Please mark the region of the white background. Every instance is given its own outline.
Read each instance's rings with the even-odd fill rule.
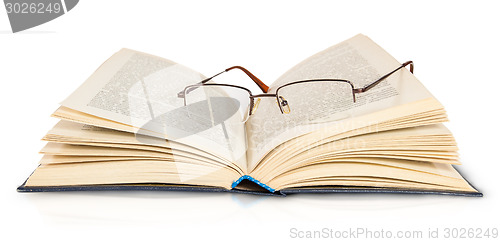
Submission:
[[[23,32],[12,34],[5,9],[0,7],[0,94],[1,116],[0,221],[0,241],[93,241],[104,240],[139,241],[143,239],[167,241],[177,238],[206,240],[210,237],[233,241],[290,240],[290,229],[319,230],[323,228],[344,229],[361,227],[373,230],[423,230],[425,236],[429,228],[463,227],[468,228],[499,228],[499,198],[498,117],[500,89],[499,4],[485,1],[414,1],[403,3],[399,1],[250,1],[238,3],[231,1],[81,1],[73,10],[53,21]],[[358,33],[365,33],[400,61],[413,60],[415,64],[415,75],[446,107],[451,121],[447,124],[458,141],[463,164],[460,171],[485,194],[483,198],[407,195],[299,195],[283,198],[228,194],[164,192],[89,192],[34,194],[22,194],[14,191],[36,167],[41,156],[37,153],[44,144],[39,140],[58,120],[48,117],[63,99],[82,83],[104,61],[123,46],[168,58],[210,76],[232,65],[243,65],[269,84],[293,65],[319,51],[353,36]]]

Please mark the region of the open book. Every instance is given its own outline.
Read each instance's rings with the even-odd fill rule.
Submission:
[[[244,123],[236,117],[238,112],[229,112],[222,118],[213,117],[213,112],[206,112],[230,103],[232,93],[218,92],[220,99],[207,97],[199,102],[187,103],[178,93],[206,78],[200,73],[166,59],[123,48],[107,60],[72,94],[61,105],[52,116],[62,120],[42,139],[48,142],[41,152],[43,156],[38,167],[17,191],[125,190],[166,190],[227,191],[264,194],[285,194],[305,192],[389,192],[455,194],[475,196],[482,195],[463,178],[452,165],[460,165],[455,141],[449,130],[442,124],[447,118],[444,108],[407,69],[401,68],[368,92],[356,95],[356,101],[334,106],[313,104],[325,90],[303,88],[289,95],[299,95],[304,101],[290,104],[291,112],[281,113],[274,98],[259,98],[251,116]],[[314,55],[295,66],[270,85],[266,93],[274,93],[279,87],[295,81],[310,79],[348,79],[357,87],[361,87],[402,65],[366,36],[358,35]]]

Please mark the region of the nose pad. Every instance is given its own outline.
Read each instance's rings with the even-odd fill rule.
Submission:
[[[251,112],[253,114],[255,113],[258,107],[261,100],[262,99],[258,98],[257,99],[254,104],[252,109]]]
[[[283,111],[283,113],[288,114],[289,114],[291,110],[287,100],[281,96],[279,96],[279,104],[281,107]]]

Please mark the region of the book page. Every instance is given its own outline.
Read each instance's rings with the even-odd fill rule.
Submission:
[[[60,104],[64,107],[93,116],[97,118],[130,126],[134,134],[145,135],[150,135],[184,144],[213,153],[233,162],[244,169],[246,165],[246,145],[244,125],[240,122],[235,122],[237,114],[233,113],[222,119],[214,115],[211,108],[215,105],[223,105],[228,103],[229,96],[221,96],[200,101],[193,104],[186,105],[185,100],[177,95],[187,86],[198,83],[206,77],[197,72],[171,61],[147,54],[127,49],[122,49],[100,66],[98,70],[70,96]]]
[[[301,88],[295,93],[289,93],[290,106],[291,110],[288,114],[282,114],[275,98],[263,98],[256,112],[252,115],[247,123],[247,129],[249,170],[252,170],[265,155],[279,145],[293,138],[316,130],[334,125],[348,125],[349,119],[404,104],[433,97],[426,89],[408,70],[403,68],[392,75],[365,93],[356,94],[356,101],[350,99],[341,103],[325,103],[319,98],[327,91],[337,94],[346,90],[329,90]],[[358,35],[352,38],[318,53],[300,63],[287,72],[272,84],[268,93],[275,93],[280,86],[291,82],[312,79],[342,79],[351,81],[355,88],[361,88],[399,67],[401,64],[366,36]],[[352,92],[349,88],[347,95],[352,99]],[[291,98],[302,101],[292,103]]]
[[[231,181],[237,179],[240,175],[233,170],[226,167],[221,169],[213,169],[208,174],[206,171],[208,166],[191,163],[179,162],[171,162],[159,159],[147,160],[138,159],[140,160],[124,160],[101,162],[91,162],[69,163],[53,165],[41,165],[36,169],[26,182],[25,186],[70,186],[93,185],[112,185],[114,186],[123,184],[152,185],[176,184],[223,187],[227,189],[231,189]],[[175,172],[180,170],[185,171],[185,173]]]
[[[89,125],[61,120],[46,134],[42,140],[52,142],[81,143],[102,143],[107,145],[116,144],[139,145],[146,147],[158,147],[164,149],[175,150],[175,154],[180,154],[187,152],[210,159],[224,161],[224,160],[210,153],[179,143],[155,137],[134,135],[133,133],[120,131],[114,129],[110,129]]]
[[[404,162],[379,159],[364,159],[341,162],[329,162],[301,168],[294,171],[293,175],[284,175],[269,182],[269,185],[279,190],[289,187],[306,186],[336,185],[353,186],[396,187],[401,187],[409,189],[421,188],[432,189],[446,189],[473,192],[478,192],[469,185],[451,165],[447,164],[442,164],[419,162]],[[379,181],[370,182],[373,178],[380,179],[389,179],[395,182],[389,185],[385,185]],[[364,177],[366,180],[362,182],[356,178]],[[419,187],[419,183],[427,185],[429,187]],[[400,181],[406,181],[406,184],[401,184]],[[336,181],[335,179],[342,179]]]

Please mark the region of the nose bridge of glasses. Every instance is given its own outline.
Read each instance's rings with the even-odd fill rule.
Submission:
[[[276,94],[259,94],[255,95],[251,95],[250,98],[254,98],[267,97],[275,97],[276,99]]]

